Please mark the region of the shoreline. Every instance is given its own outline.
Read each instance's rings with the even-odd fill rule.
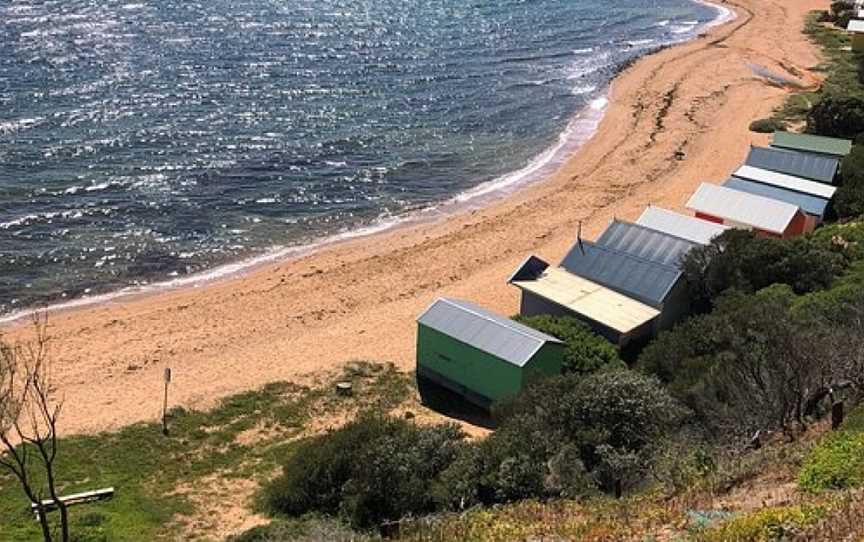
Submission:
[[[631,219],[649,202],[677,209],[701,180],[720,180],[737,165],[751,143],[764,143],[768,137],[748,132],[747,125],[779,104],[786,92],[753,75],[743,61],[752,61],[807,84],[788,69],[805,74],[819,59],[803,35],[788,36],[791,25],[802,30],[804,13],[824,6],[824,0],[775,1],[736,0],[727,4],[739,13],[735,20],[712,28],[703,36],[643,57],[616,76],[611,86],[608,110],[594,135],[551,176],[485,207],[465,211],[428,224],[414,225],[331,245],[319,251],[268,264],[242,275],[201,285],[118,300],[51,314],[51,330],[55,345],[54,377],[65,400],[63,430],[74,433],[99,431],[158,417],[162,369],[170,365],[176,374],[171,394],[175,405],[204,409],[222,397],[276,380],[310,381],[354,358],[392,361],[403,370],[413,366],[414,317],[438,295],[469,298],[503,314],[513,313],[518,294],[506,285],[506,275],[529,253],[559,257],[570,244],[580,221],[588,238],[597,234],[613,216]],[[26,338],[25,325],[8,328],[9,339]]]
[[[212,283],[242,278],[261,269],[313,254],[347,242],[393,233],[401,229],[427,225],[449,219],[456,215],[490,206],[520,191],[547,180],[579,151],[597,132],[611,101],[611,88],[617,78],[633,64],[662,50],[698,40],[703,33],[736,19],[735,11],[708,0],[689,0],[694,3],[712,8],[717,12],[717,17],[695,27],[691,36],[647,47],[645,53],[620,66],[610,80],[597,96],[574,114],[555,142],[522,167],[458,193],[440,202],[421,209],[405,212],[352,229],[331,234],[297,245],[277,246],[254,255],[212,267],[183,277],[159,279],[147,284],[121,287],[105,292],[63,300],[56,300],[45,305],[26,307],[0,315],[0,329],[19,325],[37,313],[54,314],[78,310],[114,302],[125,302],[186,288],[205,287]]]

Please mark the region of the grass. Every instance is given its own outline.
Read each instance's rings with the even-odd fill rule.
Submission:
[[[77,540],[131,541],[187,538],[181,517],[195,515],[195,503],[177,489],[215,474],[230,480],[264,480],[275,471],[282,460],[305,434],[307,424],[314,418],[371,408],[387,411],[407,400],[411,387],[410,379],[391,365],[353,363],[337,378],[313,387],[305,387],[283,382],[269,384],[258,390],[228,397],[210,411],[189,411],[179,408],[170,413],[170,436],[163,436],[159,423],[139,423],[114,432],[64,438],[59,443],[57,471],[62,494],[113,486],[116,490],[115,497],[108,502],[76,506],[70,509],[72,531]],[[11,476],[4,473],[0,476],[0,541],[39,540],[38,526],[29,510],[29,503]],[[332,390],[334,381],[349,379],[355,384],[352,397],[337,396]],[[252,432],[256,438],[239,438]]]
[[[825,61],[813,70],[822,73],[826,76],[822,86],[817,92],[796,92],[790,94],[783,105],[774,112],[770,119],[763,119],[768,122],[791,125],[801,124],[806,121],[809,111],[824,96],[830,94],[864,98],[864,84],[859,78],[863,59],[849,51],[850,39],[846,31],[820,22],[820,12],[813,12],[808,16],[805,26],[805,32],[813,42],[820,47],[825,57]]]

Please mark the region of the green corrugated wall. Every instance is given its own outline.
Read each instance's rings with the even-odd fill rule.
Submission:
[[[515,395],[526,381],[544,375],[550,376],[560,373],[563,357],[563,345],[547,342],[525,366],[521,368],[419,323],[417,345],[417,363],[493,401],[497,401]]]

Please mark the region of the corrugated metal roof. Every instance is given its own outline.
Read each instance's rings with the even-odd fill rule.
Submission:
[[[797,206],[782,202],[769,198],[706,183],[702,183],[685,206],[692,210],[743,224],[770,232],[783,234],[799,210]]]
[[[666,209],[654,206],[648,206],[636,222],[638,224],[701,244],[709,244],[713,238],[721,234],[730,227],[713,223],[693,217],[674,212]]]
[[[825,184],[764,169],[746,165],[739,168],[732,174],[736,177],[742,178],[765,184],[780,187],[786,189],[827,199],[831,199],[836,191],[836,187]]]
[[[864,33],[864,21],[860,20],[853,20],[855,19],[849,21],[847,28],[848,31],[855,32],[860,32]]]
[[[752,147],[746,161],[746,165],[752,166],[829,184],[833,184],[839,164],[839,159],[835,157],[799,152],[777,148],[761,147]]]
[[[752,181],[735,177],[732,177],[723,184],[724,187],[770,198],[797,206],[806,213],[820,217],[823,217],[828,205],[828,200],[814,196]]]
[[[637,257],[627,253],[594,244],[587,241],[577,241],[562,261],[560,266],[572,273],[655,307],[660,307],[675,284],[681,276],[681,272],[678,268]]]
[[[823,154],[842,156],[849,154],[852,144],[849,140],[806,134],[802,134],[780,131],[774,132],[771,146],[776,147]]]
[[[688,240],[640,225],[614,220],[595,242],[598,245],[628,253],[635,256],[666,265],[678,266],[684,255],[692,249],[696,244]]]
[[[464,343],[488,353],[519,367],[524,366],[544,344],[549,342],[562,343],[558,339],[502,316],[496,314],[468,301],[446,298],[439,298],[417,319],[418,323],[436,330]]]
[[[603,325],[620,333],[625,334],[659,316],[658,310],[631,298],[596,283],[570,273],[561,268],[548,268],[538,276],[530,280],[516,280],[511,283],[521,289],[531,292],[571,311]]]

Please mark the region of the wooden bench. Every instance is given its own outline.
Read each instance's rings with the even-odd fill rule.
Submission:
[[[114,487],[85,492],[59,497],[59,501],[69,506],[107,500],[112,498],[114,494]],[[41,507],[47,512],[57,509],[57,504],[53,499],[41,500]],[[35,513],[37,521],[39,518],[39,504],[35,503],[31,503],[31,510]]]

